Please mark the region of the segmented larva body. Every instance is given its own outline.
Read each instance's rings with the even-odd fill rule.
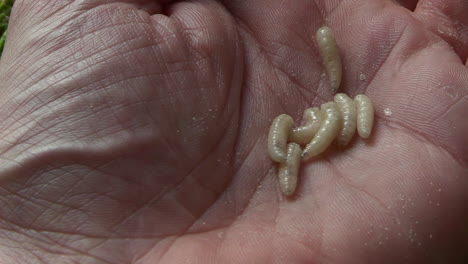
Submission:
[[[285,114],[281,114],[273,120],[272,124],[270,128],[268,139],[268,149],[271,159],[277,162],[285,162],[287,157],[286,153],[287,149],[286,149],[288,137],[292,129],[293,124],[293,120],[291,116]]]
[[[324,26],[317,31],[316,35],[316,39],[319,49],[320,54],[327,72],[330,82],[332,88],[333,94],[337,91],[340,85],[342,76],[342,64],[340,56],[339,49],[332,31],[329,27]]]
[[[331,144],[338,134],[340,130],[341,124],[341,114],[339,108],[335,102],[329,102],[322,105],[321,108],[322,121],[321,125],[319,129],[312,140],[305,148],[302,154],[303,160],[307,160],[320,154],[327,149],[327,147]]]
[[[298,177],[300,166],[302,150],[298,144],[294,143],[289,143],[287,149],[287,158],[285,162],[281,162],[279,166],[278,178],[279,180],[279,185],[282,193],[287,196],[291,196],[295,192],[298,180]]]
[[[304,110],[303,119],[306,121],[304,126],[294,128],[291,133],[289,137],[289,141],[294,142],[300,144],[306,144],[310,142],[320,127],[321,121],[319,108],[315,107]]]
[[[365,139],[369,137],[372,131],[373,124],[374,120],[374,110],[373,105],[369,97],[365,95],[361,94],[356,96],[354,100],[356,104],[357,114],[357,127],[358,133],[360,137]]]
[[[335,95],[334,99],[341,113],[342,118],[341,129],[338,135],[337,139],[337,143],[339,147],[343,147],[347,145],[355,134],[357,123],[357,114],[356,105],[354,101],[344,93],[340,93]]]

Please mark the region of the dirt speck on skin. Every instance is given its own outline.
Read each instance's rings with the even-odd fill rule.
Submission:
[[[393,114],[391,109],[389,108],[385,108],[384,111],[384,115],[387,116],[391,116]]]

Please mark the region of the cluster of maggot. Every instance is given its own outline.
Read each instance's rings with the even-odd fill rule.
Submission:
[[[344,93],[334,95],[334,100],[323,104],[319,108],[315,107],[306,109],[303,116],[303,126],[293,128],[294,123],[293,118],[286,114],[281,114],[273,120],[268,137],[268,151],[272,160],[279,163],[278,176],[280,189],[284,195],[289,196],[294,194],[297,186],[299,170],[301,161],[306,161],[321,154],[336,140],[338,147],[345,147],[351,140],[357,130],[360,137],[366,139],[371,135],[374,119],[374,110],[370,98],[362,94],[355,96],[354,100]],[[317,32],[316,39],[325,68],[327,72],[333,93],[337,91],[341,83],[342,65],[337,44],[330,28],[322,27]],[[303,150],[300,145],[305,145]]]

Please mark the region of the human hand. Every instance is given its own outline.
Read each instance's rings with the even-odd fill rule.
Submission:
[[[468,4],[463,0],[421,0],[414,13],[410,11],[417,1],[396,2],[387,0],[359,1],[203,1],[181,2],[138,0],[29,1],[17,0],[11,23],[6,49],[0,63],[1,101],[0,233],[2,263],[388,263],[462,263],[466,256],[468,211],[465,204],[467,198],[468,127],[464,116],[468,110],[468,70],[465,64],[468,52]],[[375,102],[377,116],[373,134],[369,140],[355,140],[344,150],[332,148],[319,158],[303,164],[296,196],[291,201],[282,197],[277,186],[276,169],[266,152],[266,139],[271,120],[281,113],[291,114],[298,123],[303,110],[333,99],[313,37],[316,30],[325,24],[333,29],[342,52],[344,77],[340,91],[353,96],[363,92]]]

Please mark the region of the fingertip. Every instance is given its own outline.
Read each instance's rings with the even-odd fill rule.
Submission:
[[[210,1],[197,1],[195,2],[179,2],[175,3],[167,10],[167,14],[179,24],[189,44],[199,53],[203,56],[217,55],[221,56],[227,49],[231,45],[230,41],[235,40],[234,32],[236,32],[232,19],[225,9],[219,3]]]

